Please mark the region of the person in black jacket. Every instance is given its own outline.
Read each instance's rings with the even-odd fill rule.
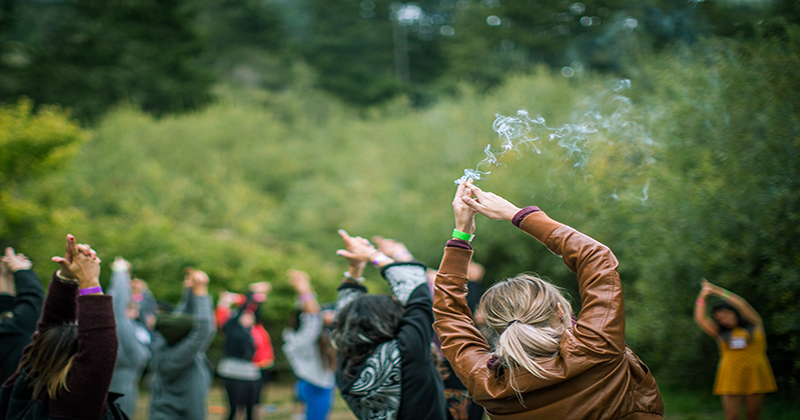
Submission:
[[[244,304],[234,316],[229,318],[221,327],[225,335],[225,356],[217,367],[217,374],[224,379],[224,383],[228,396],[230,409],[228,419],[233,420],[240,407],[244,409],[246,416],[246,420],[252,420],[254,413],[254,407],[258,404],[261,385],[261,373],[259,368],[252,360],[256,350],[254,340],[251,334],[251,330],[255,323],[258,304],[254,299],[253,294],[249,294]]]
[[[31,342],[31,337],[36,329],[36,324],[41,312],[44,299],[44,290],[38,277],[31,269],[32,265],[31,261],[22,254],[16,254],[11,247],[5,249],[5,255],[0,263],[0,356],[0,385],[4,382],[14,373],[21,358],[23,348]]]
[[[382,418],[402,420],[445,420],[445,406],[442,381],[431,358],[432,325],[433,319],[431,293],[426,281],[425,266],[416,261],[398,262],[361,237],[351,237],[343,230],[339,230],[346,248],[336,252],[349,261],[350,266],[340,287],[336,305],[335,327],[332,335],[334,346],[339,353],[336,377],[337,384],[345,401],[359,420]],[[361,285],[363,268],[370,260],[389,283],[394,296],[368,295],[365,287]]]

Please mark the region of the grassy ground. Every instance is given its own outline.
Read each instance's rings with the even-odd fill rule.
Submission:
[[[714,396],[710,392],[694,392],[682,390],[662,390],[662,396],[665,406],[665,420],[723,420],[724,416],[720,397]],[[761,416],[761,420],[795,420],[800,419],[800,402],[791,402],[785,399],[781,399],[774,394],[768,394],[765,399]],[[743,413],[741,418],[745,419]]]
[[[693,392],[678,390],[663,390],[662,394],[665,404],[666,415],[664,420],[724,420],[720,399],[708,393]],[[263,395],[262,400],[266,397],[266,402],[275,406],[275,412],[263,413],[260,418],[264,420],[290,420],[297,407],[294,398],[291,384],[273,383]],[[768,395],[765,400],[762,416],[762,420],[795,420],[800,419],[800,403],[781,400],[774,395]],[[214,386],[210,393],[207,420],[222,420],[227,419],[227,397],[224,390],[221,386]],[[329,420],[355,420],[355,418],[337,392],[333,409]],[[149,395],[143,392],[140,399],[136,415],[134,420],[146,420],[149,409]]]
[[[262,395],[262,401],[275,406],[275,412],[263,413],[260,418],[264,420],[292,420],[292,414],[297,410],[291,384],[272,383]],[[228,415],[227,411],[228,407],[227,396],[222,386],[214,386],[210,392],[208,400],[208,415],[207,420],[226,420]],[[328,420],[356,420],[337,391],[333,409]],[[149,411],[149,395],[142,391],[137,407],[137,411],[134,420],[147,420]]]

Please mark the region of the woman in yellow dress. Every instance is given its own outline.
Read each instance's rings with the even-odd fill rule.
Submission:
[[[776,391],[777,387],[766,353],[766,338],[761,317],[743,298],[703,279],[701,290],[696,301],[694,315],[695,320],[702,330],[716,340],[720,351],[720,358],[713,393],[721,396],[726,420],[738,420],[743,401],[747,420],[759,420],[764,394]],[[713,305],[710,317],[706,309],[706,299],[710,296],[717,296],[722,300]]]

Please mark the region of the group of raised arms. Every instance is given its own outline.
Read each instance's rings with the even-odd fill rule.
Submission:
[[[487,416],[492,419],[660,419],[665,414],[660,392],[650,370],[625,343],[625,306],[616,258],[608,247],[569,226],[559,223],[535,206],[520,208],[495,193],[483,191],[470,180],[458,185],[452,204],[455,228],[444,244],[444,254],[437,272],[417,261],[402,242],[377,236],[368,239],[338,230],[344,246],[335,252],[348,263],[334,304],[319,304],[309,274],[298,269],[288,270],[286,280],[296,291],[296,308],[282,334],[282,349],[296,378],[295,394],[300,408],[294,418],[321,420],[329,418],[336,390],[358,420],[474,420]],[[244,293],[221,292],[215,308],[209,295],[209,275],[197,269],[187,269],[181,302],[170,308],[156,301],[145,282],[135,277],[130,263],[119,256],[111,263],[112,278],[104,293],[99,281],[101,261],[95,250],[67,235],[64,255],[51,258],[55,269],[46,294],[27,257],[8,247],[0,265],[0,382],[0,420],[55,419],[133,419],[137,410],[139,382],[146,368],[151,373],[149,419],[206,419],[208,393],[214,377],[205,354],[218,329],[225,335],[224,355],[213,371],[222,379],[229,401],[228,418],[258,418],[260,399],[275,356],[258,308],[266,303],[272,285],[263,281],[251,283]],[[763,394],[776,390],[764,349],[766,345],[761,317],[741,297],[704,281],[694,315],[701,328],[718,341],[722,355],[714,392],[722,396],[727,420],[737,419],[744,400],[748,420],[758,419]],[[475,282],[484,275],[481,267],[472,261],[476,215],[509,222],[547,247],[576,275],[581,307],[576,316],[563,290],[536,275],[522,274],[496,282],[481,295]],[[391,290],[391,295],[367,293],[363,273],[369,264],[378,270]],[[711,318],[705,311],[706,297],[720,298]]]

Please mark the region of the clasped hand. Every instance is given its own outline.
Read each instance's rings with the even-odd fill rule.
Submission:
[[[94,250],[88,244],[77,244],[73,235],[69,234],[66,236],[65,257],[54,256],[51,260],[59,264],[61,277],[78,280],[80,288],[86,288],[99,286],[100,265],[101,261]]]
[[[474,233],[475,229],[475,223],[474,218],[475,214],[479,213],[491,219],[498,220],[511,220],[520,209],[512,203],[496,194],[482,191],[479,187],[475,186],[472,179],[469,179],[465,182],[461,183],[458,187],[452,204],[455,218],[455,225],[457,230],[470,234]]]

